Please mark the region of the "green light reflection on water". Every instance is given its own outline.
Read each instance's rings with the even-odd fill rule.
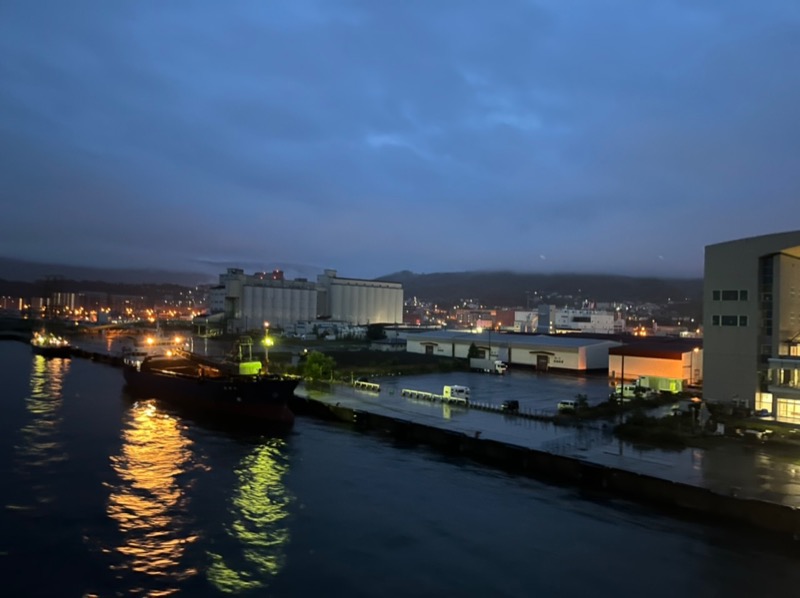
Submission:
[[[240,483],[232,502],[231,512],[234,518],[227,531],[230,536],[241,550],[241,559],[230,554],[227,558],[217,553],[209,552],[211,563],[207,572],[208,580],[221,591],[228,593],[236,593],[266,586],[270,578],[278,574],[284,565],[285,557],[284,548],[289,540],[289,530],[284,521],[288,515],[288,505],[291,499],[282,480],[288,468],[282,460],[285,441],[276,438],[265,441],[244,458],[236,471]]]

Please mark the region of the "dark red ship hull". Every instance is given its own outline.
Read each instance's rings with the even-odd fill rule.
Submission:
[[[44,346],[32,344],[32,351],[36,354],[41,355],[47,358],[67,358],[72,356],[72,348],[69,346]]]
[[[129,390],[137,396],[162,400],[198,412],[228,418],[242,418],[291,425],[295,418],[288,404],[300,379],[274,375],[257,376],[215,375],[201,374],[202,368],[185,360],[164,360],[152,362],[147,360],[138,367],[131,365],[124,365],[124,377]]]

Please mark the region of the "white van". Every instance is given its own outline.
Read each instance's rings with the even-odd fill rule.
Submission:
[[[449,402],[468,403],[469,401],[470,391],[469,387],[457,385],[450,386],[444,386],[443,393],[444,400]]]
[[[557,407],[558,411],[573,411],[577,410],[577,400],[563,400],[558,403]]]

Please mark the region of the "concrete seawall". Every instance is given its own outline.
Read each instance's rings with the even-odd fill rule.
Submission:
[[[449,430],[312,399],[296,397],[291,407],[297,413],[350,423],[358,429],[387,435],[404,442],[424,444],[447,453],[462,455],[476,461],[516,473],[564,484],[574,485],[586,490],[614,495],[686,515],[702,516],[704,520],[744,524],[753,528],[774,532],[792,539],[800,539],[800,510],[793,507],[759,500],[738,498],[734,490],[728,496],[705,488],[624,470],[579,459]]]

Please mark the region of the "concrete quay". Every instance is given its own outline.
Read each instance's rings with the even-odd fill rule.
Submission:
[[[650,450],[617,440],[602,424],[577,426],[563,425],[515,415],[427,401],[413,401],[386,391],[368,392],[344,385],[333,385],[322,391],[300,385],[292,407],[296,412],[345,422],[363,430],[388,435],[402,442],[425,444],[442,451],[457,454],[520,474],[578,486],[588,491],[618,496],[706,520],[746,525],[800,540],[800,464],[800,458],[771,456],[764,447],[729,441],[710,449],[691,448],[680,451]]]

